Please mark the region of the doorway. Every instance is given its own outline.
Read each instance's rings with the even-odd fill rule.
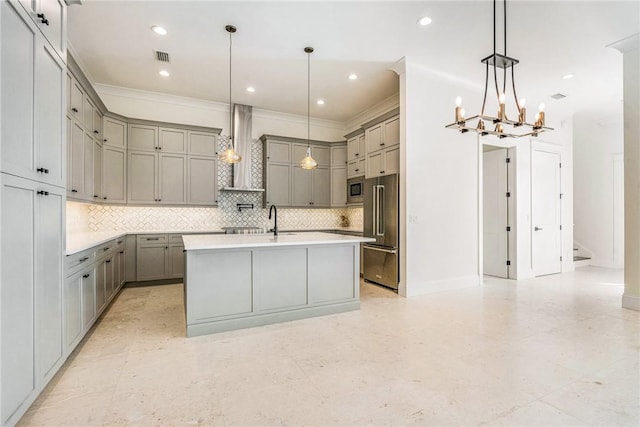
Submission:
[[[483,274],[503,278],[509,278],[509,238],[508,234],[509,226],[509,206],[508,202],[509,190],[508,167],[510,161],[507,148],[483,145],[483,262]]]
[[[531,184],[531,213],[532,227],[531,231],[532,257],[532,269],[535,276],[560,273],[562,269],[561,222],[561,164],[560,153],[537,149],[533,149],[531,163],[532,167]]]

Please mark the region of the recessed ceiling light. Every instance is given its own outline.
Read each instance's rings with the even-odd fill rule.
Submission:
[[[251,86],[247,87],[246,90],[248,92],[253,93],[255,92],[255,88]]]
[[[358,77],[355,73],[351,73],[348,77],[349,80],[357,80],[358,78]]]
[[[165,70],[161,70],[160,69],[159,74],[164,77],[169,77],[170,75],[169,71]]]
[[[167,34],[167,30],[164,28],[160,26],[152,26],[151,28],[156,34],[161,35],[165,35]]]
[[[324,105],[325,103],[326,102],[322,99],[318,99],[317,101],[317,105]]]
[[[574,77],[574,74],[570,73],[569,73],[565,75],[561,78],[564,79],[570,79]]]
[[[418,24],[422,26],[426,26],[430,24],[432,21],[432,19],[430,17],[426,16],[422,17],[417,21]]]

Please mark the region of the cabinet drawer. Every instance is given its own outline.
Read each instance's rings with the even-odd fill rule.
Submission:
[[[172,243],[183,244],[182,235],[183,234],[172,234],[170,235],[169,236],[169,242]]]
[[[120,239],[110,241],[103,244],[95,248],[96,254],[96,258],[99,258],[105,255],[111,254],[115,250],[118,245],[117,242],[121,242],[125,239],[121,238],[118,238]]]
[[[91,248],[81,252],[66,256],[65,263],[65,277],[68,277],[75,273],[78,270],[87,266],[91,264],[95,261],[96,253],[95,248]]]
[[[137,244],[140,245],[146,245],[144,244],[154,245],[166,243],[168,239],[167,234],[150,234],[146,235],[137,235]]]

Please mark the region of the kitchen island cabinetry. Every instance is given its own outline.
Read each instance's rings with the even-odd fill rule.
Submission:
[[[187,336],[194,336],[330,314],[359,309],[359,273],[360,243],[374,240],[365,238],[323,233],[283,233],[277,236],[267,235],[188,235],[183,237],[186,252],[185,291],[185,307],[187,322]]]

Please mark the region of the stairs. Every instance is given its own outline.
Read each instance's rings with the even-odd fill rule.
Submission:
[[[575,268],[589,266],[591,262],[591,258],[587,256],[583,256],[579,254],[579,250],[578,248],[574,248],[574,255],[573,259]]]

